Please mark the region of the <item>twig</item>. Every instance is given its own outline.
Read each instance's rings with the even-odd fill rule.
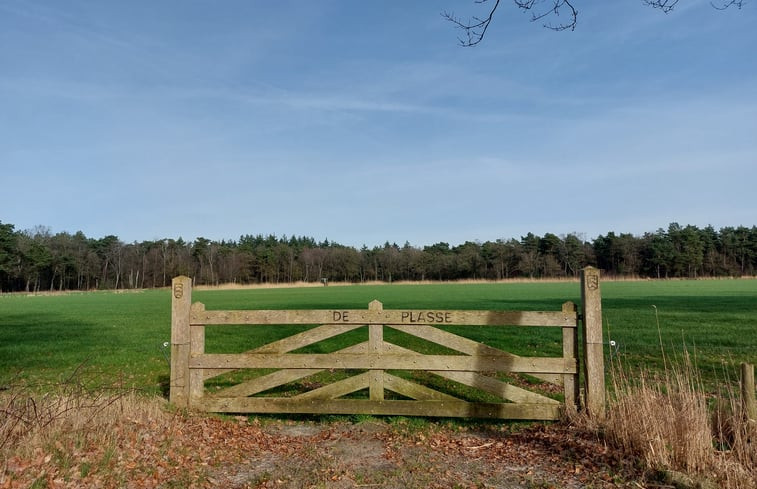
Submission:
[[[490,442],[482,445],[470,447],[466,447],[466,449],[475,450],[488,447],[494,445],[495,442]]]

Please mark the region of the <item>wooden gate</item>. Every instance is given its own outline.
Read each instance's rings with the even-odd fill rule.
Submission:
[[[170,399],[174,405],[209,412],[355,414],[497,418],[551,420],[559,418],[564,406],[576,406],[579,398],[579,371],[577,333],[580,318],[601,316],[597,270],[589,269],[582,281],[582,300],[585,309],[580,316],[574,303],[566,302],[555,311],[385,310],[379,301],[370,302],[367,309],[332,310],[206,310],[202,303],[191,303],[191,279],[178,276],[173,282],[171,372]],[[562,332],[562,357],[522,357],[446,331],[439,326],[477,327],[481,326],[561,328]],[[312,328],[240,354],[205,353],[205,329],[209,326],[241,327],[246,325],[267,325],[272,328],[284,325],[308,325]],[[367,340],[329,353],[302,353],[304,348],[359,328],[368,328]],[[541,381],[561,386],[564,403],[546,395],[514,385],[512,379],[519,374],[526,374]],[[586,405],[598,413],[604,402],[604,372],[601,364],[601,386],[587,377],[597,369],[596,360],[587,359]],[[427,342],[443,353],[425,354],[388,340],[385,336],[397,336],[394,330]],[[601,322],[599,318],[599,348],[594,347],[584,321],[584,352],[602,357]],[[212,393],[206,389],[206,382],[224,375],[239,382]],[[443,379],[448,385],[463,386],[467,396],[456,395],[426,379]],[[247,376],[228,375],[239,371],[250,372]],[[590,313],[586,312],[587,301],[593,304]],[[296,390],[281,388],[296,384]]]

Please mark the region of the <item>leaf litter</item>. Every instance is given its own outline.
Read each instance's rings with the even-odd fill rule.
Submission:
[[[0,463],[0,489],[34,488],[229,488],[233,489],[330,487],[337,488],[373,487],[382,488],[584,488],[647,487],[641,468],[586,431],[566,424],[450,423],[443,421],[415,421],[402,418],[369,418],[365,420],[346,418],[278,419],[239,416],[223,417],[177,412],[156,417],[124,418],[113,424],[106,439],[65,432],[54,441],[28,450],[4,451]]]

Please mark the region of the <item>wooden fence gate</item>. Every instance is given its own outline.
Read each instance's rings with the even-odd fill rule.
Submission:
[[[206,310],[202,303],[191,303],[191,279],[179,276],[173,280],[170,399],[175,406],[211,412],[262,413],[365,414],[553,420],[559,418],[564,406],[577,407],[579,402],[578,326],[582,324],[584,380],[583,401],[590,414],[601,414],[604,406],[604,378],[598,269],[588,268],[581,273],[582,314],[571,301],[555,311],[385,310],[379,301],[370,302],[367,309],[332,310]],[[443,330],[439,326],[545,327],[562,329],[562,357],[522,357]],[[248,325],[307,325],[313,328],[240,354],[205,353],[205,327],[223,325],[237,327]],[[301,349],[366,326],[368,330],[368,340],[328,353],[302,353]],[[552,384],[561,385],[564,402],[513,384],[510,376],[523,373]],[[384,339],[389,328],[433,344],[442,354],[425,354]],[[447,385],[465,386],[466,392],[476,392],[475,399],[464,399],[439,386],[439,382],[423,382],[423,379],[444,379]],[[206,389],[206,381],[223,376],[237,383],[212,392]],[[281,388],[295,383],[299,390]]]

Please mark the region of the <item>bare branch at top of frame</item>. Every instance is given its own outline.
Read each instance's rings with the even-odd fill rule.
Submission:
[[[659,9],[665,13],[670,13],[675,7],[680,0],[643,0],[644,4],[653,8]],[[709,5],[718,10],[725,10],[733,6],[741,10],[744,4],[744,0],[720,0],[718,3],[711,1]]]
[[[566,20],[558,23],[547,22],[542,25],[549,29],[557,31],[568,30],[574,30],[577,24],[577,18],[578,12],[570,0],[513,0],[516,6],[522,10],[531,12],[531,22],[541,21],[551,16],[559,17],[567,12]],[[444,11],[441,15],[464,32],[465,36],[457,38],[461,46],[470,47],[479,44],[483,39],[502,0],[495,0],[485,17],[473,16],[467,20],[463,20],[452,12]],[[478,4],[484,4],[489,0],[474,0]]]
[[[466,47],[471,47],[481,42],[492,20],[493,16],[499,5],[500,0],[496,0],[487,17],[481,18],[475,16],[471,18],[466,22],[463,21],[453,13],[445,11],[442,14],[443,17],[454,24],[458,28],[463,30],[467,39],[458,38],[460,45]],[[488,0],[476,0],[476,3],[484,3]]]
[[[672,11],[675,7],[679,0],[643,0],[643,3],[648,6],[658,9],[667,14]]]
[[[743,8],[744,0],[724,0],[718,5],[711,1],[710,4],[712,7],[718,10],[725,10],[732,6],[734,6],[739,9]]]
[[[551,15],[558,17],[567,10],[567,21],[555,24],[549,23],[543,24],[543,27],[556,31],[571,30],[576,30],[578,12],[572,4],[570,0],[548,0],[551,4],[550,8],[542,10],[535,9],[537,6],[545,2],[545,0],[514,0],[515,4],[524,11],[531,11],[532,15],[531,21],[534,22],[544,19]]]
[[[542,27],[557,31],[575,30],[577,23],[578,12],[573,3],[577,0],[513,0],[514,4],[521,10],[531,12],[531,22],[541,21],[550,18],[561,18],[562,21],[557,23],[545,22]],[[502,0],[494,0],[489,6],[488,15],[482,17],[472,16],[466,22],[452,12],[444,11],[441,15],[464,32],[465,36],[457,38],[461,46],[470,47],[479,44],[483,39]],[[672,12],[680,0],[641,0],[644,5],[660,10],[666,14]],[[710,0],[710,5],[716,10],[725,10],[731,7],[742,8],[747,0]],[[474,0],[474,4],[486,4],[490,0]]]

